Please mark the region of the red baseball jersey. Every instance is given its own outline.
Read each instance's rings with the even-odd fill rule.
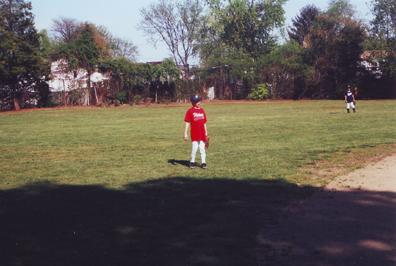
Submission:
[[[207,121],[205,111],[201,108],[197,109],[193,107],[192,107],[186,113],[184,121],[190,123],[191,131],[191,137],[192,141],[206,141],[205,127],[204,126]]]

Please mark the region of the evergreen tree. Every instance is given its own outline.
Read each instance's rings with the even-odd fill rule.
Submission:
[[[357,75],[359,71],[360,61],[360,56],[363,52],[363,43],[365,36],[365,29],[363,24],[354,17],[355,9],[345,0],[331,1],[327,11],[318,15],[310,31],[309,36],[310,48],[304,50],[304,62],[308,65],[312,66],[311,73],[308,77],[307,83],[310,88],[311,94],[305,96],[315,98],[341,98],[347,85],[357,84]]]
[[[0,0],[0,102],[3,108],[7,108],[11,107],[15,110],[19,110],[21,105],[24,106],[28,104],[45,104],[42,101],[49,92],[48,87],[42,79],[44,76],[48,77],[50,73],[50,63],[44,61],[40,54],[40,36],[34,26],[33,15],[31,12],[32,8],[31,3],[26,3],[22,0]]]
[[[290,39],[297,41],[300,45],[301,46],[305,48],[309,47],[309,42],[307,39],[312,28],[313,24],[313,23],[317,17],[319,15],[320,11],[318,8],[313,5],[309,5],[300,10],[300,15],[298,16],[294,19],[292,19],[293,27],[288,33]]]

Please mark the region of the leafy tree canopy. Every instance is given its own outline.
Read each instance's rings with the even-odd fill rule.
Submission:
[[[116,37],[111,34],[106,27],[97,25],[87,22],[83,23],[74,19],[61,17],[58,19],[54,19],[51,31],[53,34],[53,40],[60,45],[72,43],[77,39],[81,38],[83,33],[89,27],[91,35],[97,47],[99,55],[99,60],[103,60],[121,58],[125,58],[129,60],[135,61],[138,54],[137,47],[130,41],[126,39]]]
[[[60,59],[64,59],[64,61],[67,65],[67,70],[72,71],[82,68],[90,72],[98,65],[99,54],[97,45],[95,42],[94,35],[91,27],[87,23],[82,31],[82,35],[78,38],[69,43],[65,43],[58,46],[55,51],[53,55],[54,60]]]
[[[230,0],[228,5],[224,9],[221,17],[221,21],[224,26],[224,32],[222,38],[229,47],[234,47],[238,51],[248,52],[253,58],[259,58],[262,54],[266,54],[270,52],[276,44],[276,40],[272,34],[275,29],[283,26],[284,20],[284,11],[282,6],[287,0],[258,1],[236,0]]]
[[[29,97],[25,97],[29,92],[46,88],[37,86],[44,77],[48,77],[50,73],[50,64],[44,61],[40,55],[40,36],[34,26],[33,14],[31,12],[32,7],[30,3],[26,3],[22,0],[0,0],[0,84],[2,92],[2,99],[5,99],[2,104],[10,105],[11,100],[14,109],[18,110],[21,104],[24,105],[24,99],[29,99]]]

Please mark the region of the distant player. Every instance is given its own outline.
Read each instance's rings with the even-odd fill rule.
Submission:
[[[205,144],[208,135],[207,131],[206,122],[207,122],[206,115],[203,109],[200,108],[201,98],[197,95],[192,95],[191,100],[193,107],[188,110],[185,116],[184,122],[185,120],[184,140],[187,141],[189,136],[187,134],[189,125],[191,125],[191,132],[192,148],[190,164],[190,169],[195,169],[195,159],[198,148],[200,151],[202,167],[203,169],[207,169],[206,161]]]
[[[345,103],[347,103],[347,113],[350,113],[350,105],[353,109],[353,112],[356,113],[355,107],[354,102],[355,104],[355,100],[353,92],[351,90],[350,86],[348,85],[347,91],[344,96],[345,98]]]

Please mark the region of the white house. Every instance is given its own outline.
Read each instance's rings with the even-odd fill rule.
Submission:
[[[88,73],[85,69],[80,69],[74,72],[68,72],[66,69],[66,62],[63,60],[59,60],[51,63],[51,74],[54,78],[48,82],[49,88],[51,92],[68,92],[77,89],[82,89],[87,88]],[[91,76],[91,82],[90,87],[94,87],[96,93],[95,83],[108,79],[98,72],[94,72]],[[89,106],[89,92],[87,91],[84,96],[84,104]]]
[[[382,74],[380,67],[379,61],[387,56],[385,51],[377,51],[373,50],[371,51],[366,51],[359,57],[362,59],[361,64],[364,68],[372,73],[377,79],[381,78]]]

